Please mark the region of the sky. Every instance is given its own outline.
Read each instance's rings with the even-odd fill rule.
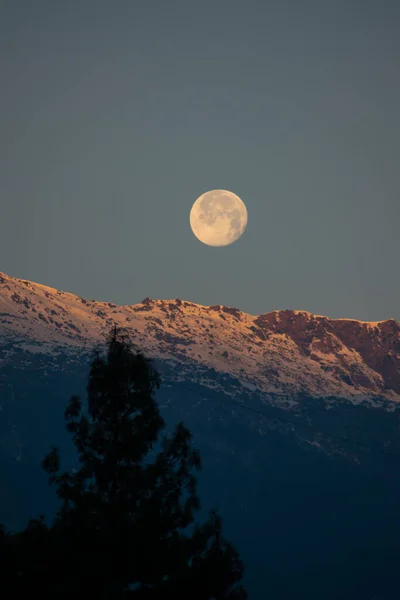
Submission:
[[[327,316],[367,320],[400,319],[399,245],[400,190],[400,3],[396,0],[263,0],[107,0],[0,0],[0,271],[93,299],[131,305],[145,298],[180,298],[207,305],[226,304],[255,315],[278,309],[300,309]],[[197,240],[189,227],[190,208],[198,196],[213,188],[231,190],[245,202],[249,221],[243,237],[228,247],[208,247]]]

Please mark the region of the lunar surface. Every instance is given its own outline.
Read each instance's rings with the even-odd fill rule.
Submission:
[[[198,198],[193,205],[190,214],[190,225],[195,236],[203,243],[210,246],[225,246],[231,244],[240,238],[246,227],[248,219],[248,215],[246,207],[242,200],[232,192],[225,190],[212,190],[205,193]]]

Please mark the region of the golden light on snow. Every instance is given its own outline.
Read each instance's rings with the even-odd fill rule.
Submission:
[[[242,200],[236,195],[230,191],[217,189],[209,191],[200,196],[193,205],[190,214],[190,226],[195,236],[203,243],[210,246],[225,246],[231,244],[240,238],[246,228],[248,220],[248,215],[246,207]]]

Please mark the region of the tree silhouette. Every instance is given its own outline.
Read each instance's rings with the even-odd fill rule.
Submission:
[[[200,454],[191,447],[191,432],[180,422],[172,434],[159,437],[165,423],[160,414],[154,395],[161,379],[149,360],[141,352],[134,352],[120,330],[115,327],[108,336],[106,357],[96,356],[91,365],[85,406],[78,397],[72,397],[65,411],[65,419],[78,453],[79,469],[72,472],[61,472],[59,452],[55,446],[44,460],[43,466],[56,488],[61,504],[53,524],[48,528],[42,519],[31,521],[26,530],[17,536],[18,558],[18,589],[20,593],[40,592],[42,597],[69,597],[74,593],[89,593],[99,598],[170,599],[179,600],[241,600],[248,597],[241,584],[243,565],[235,548],[223,538],[220,518],[214,513],[201,525],[195,522],[196,512],[200,509],[195,472],[201,468]]]

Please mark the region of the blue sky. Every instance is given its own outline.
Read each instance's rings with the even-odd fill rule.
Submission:
[[[227,304],[255,314],[281,308],[303,309],[328,316],[377,320],[400,316],[399,241],[400,37],[398,33],[400,6],[394,1],[218,1],[57,1],[0,0],[0,204],[0,269],[10,275],[36,281],[93,299],[132,304],[146,297],[186,299],[203,304]],[[189,227],[189,210],[198,196],[212,188],[228,189],[240,196],[247,206],[249,221],[244,236],[229,247],[206,247],[195,238]]]

